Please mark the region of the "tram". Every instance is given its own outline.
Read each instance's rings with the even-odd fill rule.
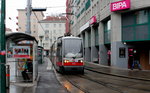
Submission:
[[[61,73],[73,71],[77,71],[81,73],[82,74],[84,74],[84,65],[83,50],[83,46],[82,39],[78,37],[68,36],[66,37],[59,37],[53,44],[51,48],[51,60],[56,70],[57,71]]]

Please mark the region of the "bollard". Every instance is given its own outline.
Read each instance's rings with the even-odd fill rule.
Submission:
[[[10,66],[8,65],[6,65],[6,88],[9,88],[10,82]]]

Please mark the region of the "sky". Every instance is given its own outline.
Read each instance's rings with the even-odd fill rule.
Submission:
[[[18,22],[16,18],[18,15],[17,9],[25,9],[25,8],[27,5],[27,0],[6,0],[6,27],[12,29],[13,31],[17,30],[15,29],[19,27],[15,24]],[[47,8],[47,11],[43,13],[47,16],[47,15],[56,14],[65,13],[66,5],[66,0],[32,0],[32,7],[35,8]]]

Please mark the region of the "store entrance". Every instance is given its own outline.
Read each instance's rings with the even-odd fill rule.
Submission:
[[[128,48],[128,69],[131,69],[133,61],[136,60],[138,60],[140,64],[142,69],[145,70],[150,70],[150,59],[149,61],[150,57],[149,59],[150,52],[149,48],[143,47],[145,48],[140,47],[142,48]]]
[[[134,68],[139,68],[138,65],[139,64],[140,64],[140,50],[135,48],[129,48],[128,51],[128,58],[129,56],[128,63],[128,68],[131,69],[133,68],[133,63],[134,65]],[[136,64],[134,64],[135,60],[137,62],[139,63]]]

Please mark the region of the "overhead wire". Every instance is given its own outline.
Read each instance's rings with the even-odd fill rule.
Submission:
[[[34,14],[37,20],[40,21],[35,12],[33,11]],[[43,31],[44,31],[44,29],[40,22],[39,23],[40,25]]]
[[[56,8],[67,7],[65,6],[54,6],[52,7],[45,5],[48,6],[44,8]],[[41,5],[45,4],[49,4],[47,2],[47,0],[43,0],[42,2],[43,4]],[[37,20],[40,21],[35,12],[33,11],[34,14]],[[39,23],[43,31],[44,31],[44,29],[42,25],[40,24],[42,23]],[[35,3],[40,3],[38,2],[34,2]],[[32,0],[32,5],[33,3],[33,2]],[[34,4],[37,5],[39,4]]]

